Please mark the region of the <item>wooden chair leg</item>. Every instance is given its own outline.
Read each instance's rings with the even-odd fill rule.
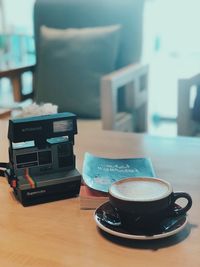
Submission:
[[[22,100],[22,80],[21,75],[17,75],[19,76],[13,76],[9,79],[11,79],[11,82],[13,90],[14,101],[17,102],[23,101]]]

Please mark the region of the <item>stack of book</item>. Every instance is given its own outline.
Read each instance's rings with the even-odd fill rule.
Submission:
[[[88,187],[87,185],[83,184],[80,189],[80,208],[83,209],[95,209],[103,203],[108,201],[108,194],[104,192],[98,191]]]
[[[111,184],[116,181],[120,180],[124,178],[133,177],[155,177],[155,172],[152,164],[150,158],[137,158],[115,159],[98,157],[93,155],[89,153],[85,153],[84,159],[82,177],[83,175],[83,183],[81,186],[79,196],[81,209],[95,209],[108,200],[108,190]]]

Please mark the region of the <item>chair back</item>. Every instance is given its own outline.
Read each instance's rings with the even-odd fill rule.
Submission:
[[[137,62],[141,59],[142,45],[143,12],[144,0],[70,0],[36,0],[34,8],[34,27],[36,47],[36,58],[39,43],[40,29],[42,25],[52,28],[64,29],[67,28],[76,28],[93,27],[120,24],[122,27],[119,52],[116,64],[116,70],[133,62]]]

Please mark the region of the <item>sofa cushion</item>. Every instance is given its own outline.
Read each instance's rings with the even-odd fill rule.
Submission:
[[[120,25],[112,25],[104,27],[60,29],[47,28],[46,26],[41,26],[41,32],[38,55],[37,61],[36,80],[35,78],[36,92],[35,97],[37,103],[46,102],[50,102],[58,105],[59,111],[68,111],[76,113],[80,117],[85,117],[96,118],[100,117],[100,80],[102,76],[114,70],[115,68],[118,50],[120,33]]]

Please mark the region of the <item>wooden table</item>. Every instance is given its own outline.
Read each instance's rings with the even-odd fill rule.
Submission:
[[[93,219],[93,211],[80,210],[78,197],[25,208],[13,197],[12,191],[4,178],[0,178],[0,266],[7,267],[37,266],[52,267],[70,266],[121,267],[132,266],[139,267],[172,267],[200,267],[200,230],[199,226],[200,218],[199,206],[200,202],[200,138],[161,138],[138,134],[100,131],[100,127],[95,127],[92,121],[88,123],[78,122],[79,133],[76,137],[75,143],[78,169],[81,170],[84,152],[88,151],[100,156],[115,157],[131,157],[146,156],[151,157],[153,164],[158,176],[171,182],[175,191],[180,190],[189,192],[193,199],[193,206],[188,213],[189,224],[176,235],[166,239],[150,241],[136,241],[117,238],[100,232]],[[8,160],[6,135],[7,131],[7,121],[0,122],[0,161]]]

